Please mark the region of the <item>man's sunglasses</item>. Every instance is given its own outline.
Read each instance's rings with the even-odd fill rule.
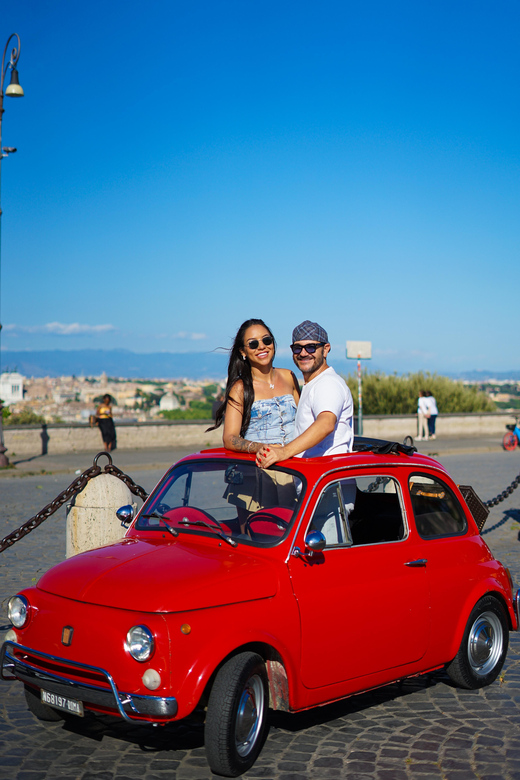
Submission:
[[[259,340],[257,339],[252,339],[247,342],[247,347],[253,350],[258,348],[261,341],[264,346],[268,346],[272,345],[274,340],[272,336],[265,336]]]
[[[310,343],[305,345],[301,344],[291,344],[291,349],[293,354],[298,355],[305,349],[308,354],[314,354],[319,347],[323,347],[326,342],[320,342],[316,343]]]

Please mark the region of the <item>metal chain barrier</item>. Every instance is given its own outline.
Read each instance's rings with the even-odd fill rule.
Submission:
[[[507,488],[503,492],[499,494],[494,498],[486,502],[484,502],[486,506],[491,507],[495,506],[506,499],[520,484],[520,473]]]
[[[496,506],[510,496],[513,492],[520,484],[520,473],[508,487],[494,498],[482,503],[489,508]],[[481,535],[484,535],[500,527],[507,522],[509,518],[505,516],[491,527],[481,530]]]
[[[110,454],[103,451],[96,455],[93,462],[93,466],[89,467],[49,504],[15,531],[9,534],[0,541],[0,553],[7,549],[35,529],[67,502],[84,489],[90,480],[103,473],[111,475],[121,480],[133,494],[145,501],[148,495],[144,489],[135,483],[132,479],[113,464]],[[107,457],[109,461],[102,470],[97,461],[101,456]]]

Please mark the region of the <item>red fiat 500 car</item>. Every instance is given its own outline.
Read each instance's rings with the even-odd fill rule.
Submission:
[[[187,717],[197,708],[206,708],[205,743],[209,765],[216,774],[238,776],[253,765],[267,734],[269,708],[296,712],[410,676],[445,667],[452,680],[466,689],[487,686],[497,678],[506,656],[509,631],[518,629],[519,593],[514,594],[509,571],[491,555],[467,502],[479,506],[470,489],[459,489],[438,462],[399,445],[357,440],[355,453],[318,459],[293,459],[265,472],[257,468],[252,457],[220,449],[202,452],[183,459],[169,470],[134,519],[128,506],[117,513],[130,526],[120,541],[70,558],[44,574],[35,587],[25,589],[9,601],[9,617],[13,625],[2,648],[0,664],[3,678],[23,681],[29,709],[42,720],[109,712],[132,723],[164,724]]]

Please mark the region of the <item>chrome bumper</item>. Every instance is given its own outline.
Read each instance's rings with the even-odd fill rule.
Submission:
[[[46,690],[61,696],[78,699],[84,703],[117,710],[120,716],[129,722],[144,721],[149,723],[154,721],[161,722],[176,717],[178,706],[175,697],[142,696],[118,691],[112,676],[102,668],[74,662],[55,656],[37,651],[12,641],[5,641],[0,652],[0,677],[4,680],[17,679],[35,687]],[[89,684],[76,682],[65,677],[45,671],[15,657],[13,648],[45,660],[84,670],[92,671],[105,677],[110,690]],[[7,671],[11,676],[4,676]]]

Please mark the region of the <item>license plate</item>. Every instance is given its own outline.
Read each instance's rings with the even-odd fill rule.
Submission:
[[[61,696],[41,689],[41,701],[46,704],[54,708],[83,717],[84,715],[83,703],[80,701]]]

